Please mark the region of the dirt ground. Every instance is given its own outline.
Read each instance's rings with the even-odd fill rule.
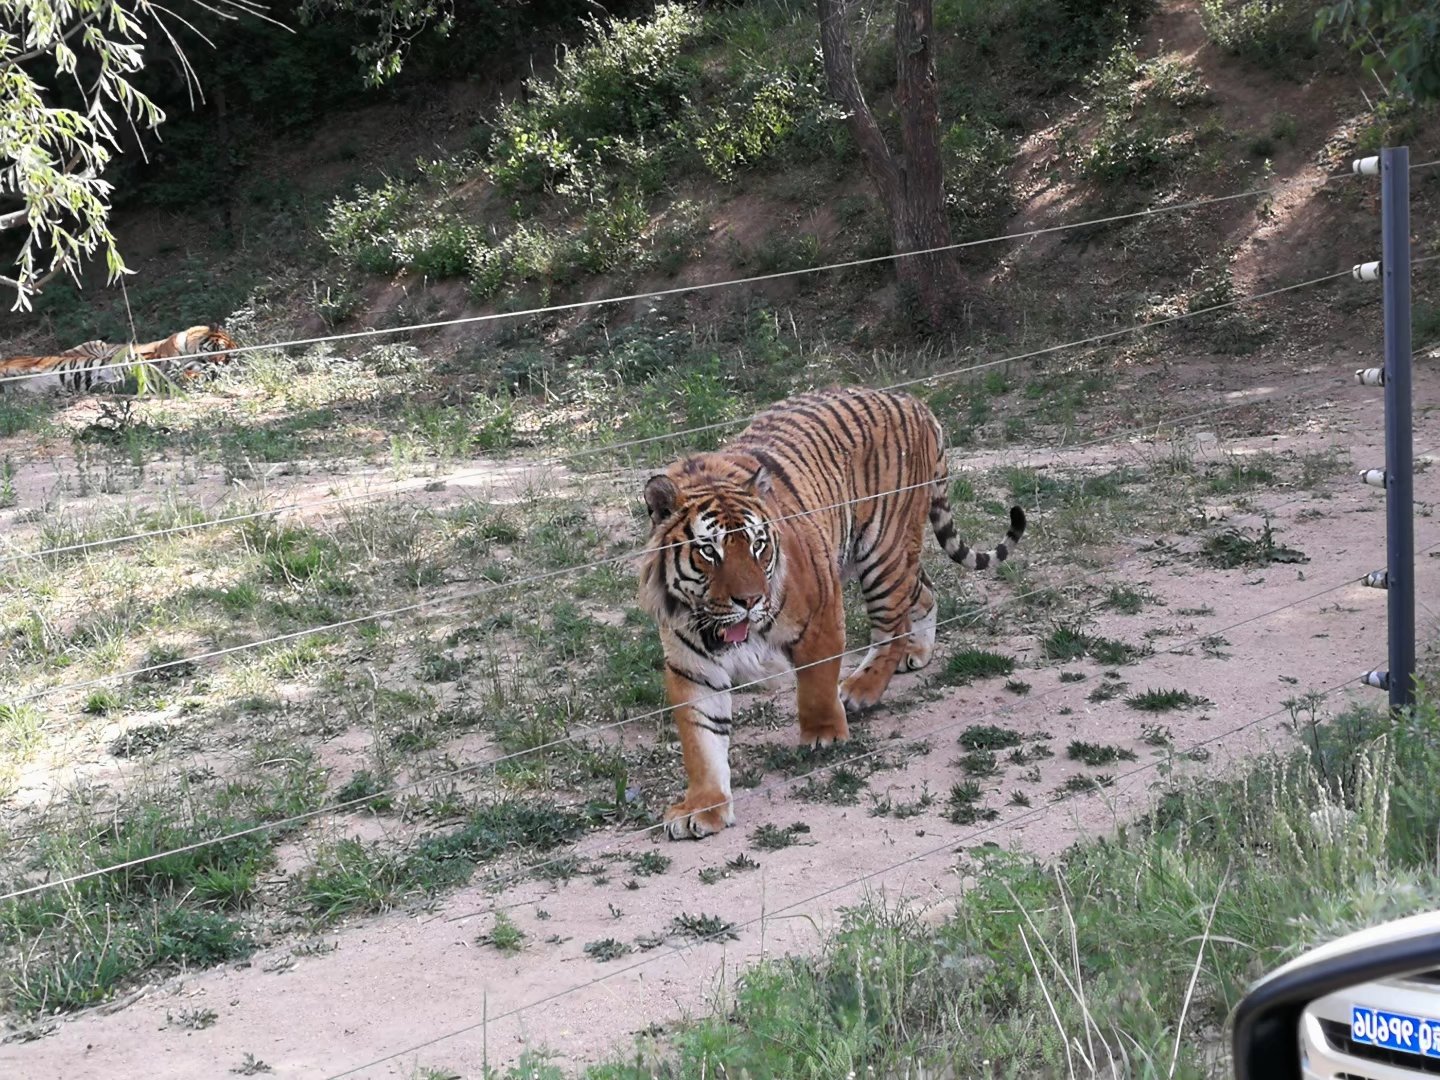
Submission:
[[[1034,467],[1108,467],[1161,454],[1301,456],[1336,450],[1349,453],[1317,483],[1253,492],[1239,506],[1220,497],[1195,509],[1196,518],[1254,528],[1269,516],[1279,542],[1302,551],[1309,561],[1219,571],[1194,558],[1199,537],[1131,537],[1108,570],[1075,576],[1144,588],[1157,599],[1135,615],[1099,612],[1094,632],[1150,642],[1154,655],[1117,670],[1131,692],[1176,687],[1209,700],[1204,706],[1151,718],[1114,700],[1091,701],[1105,669],[1091,661],[1047,662],[1029,634],[998,642],[1032,690],[1019,698],[995,680],[954,689],[896,719],[880,708],[865,724],[934,747],[870,778],[872,795],[912,801],[926,790],[942,799],[955,779],[956,736],[969,724],[1002,724],[1033,738],[1048,735],[1057,754],[1041,763],[1033,806],[1014,805],[1015,768],[981,782],[996,820],[964,827],[947,823],[936,810],[907,820],[869,815],[867,804],[845,807],[792,800],[793,779],[737,791],[737,827],[701,843],[672,843],[635,829],[590,834],[574,851],[583,859],[655,850],[675,860],[667,872],[625,888],[623,863],[604,887],[587,878],[487,888],[483,879],[430,905],[351,923],[298,950],[292,940],[262,951],[243,963],[169,979],[89,1013],[58,1021],[45,1038],[0,1046],[0,1074],[32,1078],[196,1077],[236,1071],[249,1054],[282,1077],[407,1077],[428,1066],[471,1076],[543,1047],[575,1067],[630,1048],[637,1034],[713,1008],[744,969],[760,957],[814,951],[847,907],[875,894],[943,912],[974,870],[964,852],[992,843],[1045,857],[1143,812],[1166,769],[1214,769],[1294,739],[1293,715],[1281,703],[1313,691],[1329,691],[1321,715],[1379,692],[1358,687],[1360,672],[1385,665],[1385,594],[1358,583],[1384,560],[1384,496],[1354,477],[1384,459],[1380,391],[1336,384],[1336,390],[1306,397],[1276,429],[1238,440],[1191,431],[1183,448],[1136,439],[1034,455],[1015,450],[972,459],[975,469],[1019,460]],[[1259,381],[1242,363],[1213,371],[1208,397],[1217,404],[1315,386],[1368,362],[1352,354],[1325,357]],[[1423,472],[1416,480],[1417,599],[1422,642],[1437,628],[1439,529],[1431,519],[1434,480]],[[1087,772],[1060,750],[1077,738],[1132,748],[1139,760],[1115,765],[1110,787],[1066,798],[1052,794],[1068,777]],[[1440,443],[1440,380],[1423,357],[1416,370],[1416,452]],[[718,914],[735,925],[735,940],[688,945],[671,932],[672,918],[681,913]],[[508,955],[477,941],[502,908],[529,937],[525,950]],[[756,828],[804,820],[811,831],[783,851],[757,851],[750,842]],[[749,851],[760,867],[703,885],[698,873]],[[638,944],[627,956],[601,963],[584,953],[585,944],[605,937]],[[173,1018],[199,1008],[216,1012],[214,1025],[194,1031]],[[1174,747],[1158,748],[1144,738],[1149,720],[1169,728]],[[1003,605],[1015,589],[992,579],[985,586],[991,607]],[[331,830],[363,831],[364,821],[329,822]],[[763,733],[740,730],[738,746]],[[789,690],[772,692],[788,710]]]

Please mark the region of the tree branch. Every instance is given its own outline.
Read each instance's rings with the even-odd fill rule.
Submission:
[[[823,64],[831,97],[846,111],[848,125],[858,145],[864,165],[888,206],[900,193],[899,170],[876,120],[866,101],[856,73],[846,18],[845,0],[817,0]]]
[[[92,22],[96,16],[92,14],[84,17],[61,35],[57,42],[52,42],[51,47],[33,49],[29,52],[10,58],[9,62],[18,65],[37,59],[50,53],[54,45],[68,40]]]
[[[60,268],[54,268],[44,274],[27,285],[16,279],[0,274],[0,287],[6,287],[39,294],[47,283],[60,273]]]

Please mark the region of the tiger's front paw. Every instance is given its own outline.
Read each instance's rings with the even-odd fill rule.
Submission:
[[[727,794],[716,791],[703,793],[687,792],[685,799],[667,808],[664,814],[665,831],[671,839],[699,839],[721,831],[734,822],[733,804]]]
[[[838,716],[826,722],[801,726],[800,743],[803,747],[822,748],[834,743],[846,741],[849,737],[848,724],[842,711]]]

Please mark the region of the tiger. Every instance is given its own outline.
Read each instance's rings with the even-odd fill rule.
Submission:
[[[165,374],[173,378],[192,378],[205,374],[214,374],[215,366],[229,363],[230,351],[239,347],[237,343],[221,326],[197,325],[176,333],[166,338],[133,347],[136,360],[157,365]],[[182,356],[189,358],[177,363],[166,364],[165,360]]]
[[[16,390],[38,392],[57,390],[77,392],[122,384],[130,373],[121,356],[126,347],[92,339],[56,355],[25,355],[0,359],[0,390]]]
[[[799,736],[804,745],[823,746],[849,738],[848,717],[878,703],[896,671],[917,671],[931,660],[936,638],[936,594],[920,560],[926,520],[948,558],[979,571],[1008,559],[1026,529],[1026,516],[1019,506],[1011,507],[1006,537],[990,551],[973,551],[957,536],[947,492],[949,474],[941,425],[926,404],[908,394],[861,388],[840,388],[794,396],[758,414],[746,430],[719,450],[687,456],[647,480],[642,493],[651,531],[638,565],[640,605],[656,620],[663,649],[665,694],[678,728],[687,785],[683,798],[664,810],[663,827],[671,839],[702,838],[734,824],[728,754],[732,715],[731,686],[784,664],[794,669]],[[841,655],[845,648],[842,584],[859,582],[870,624],[869,649],[854,671],[841,679]]]
[[[163,374],[172,379],[191,379],[214,372],[216,365],[228,363],[230,351],[239,347],[234,339],[220,327],[203,325],[192,327],[163,339],[133,346],[93,340],[54,355],[18,356],[0,360],[0,389],[83,391],[122,386],[132,377],[134,365],[141,362],[155,365]],[[183,361],[173,361],[180,356],[190,357]]]

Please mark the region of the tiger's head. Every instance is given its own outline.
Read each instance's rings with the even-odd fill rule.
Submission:
[[[774,622],[783,568],[780,535],[768,505],[770,479],[758,460],[746,454],[716,453],[690,457],[648,480],[643,494],[653,528],[640,569],[642,605],[660,621],[692,630],[707,653],[714,653],[746,641],[752,633],[763,633]]]
[[[182,363],[179,374],[188,378],[217,374],[217,366],[227,364],[231,358],[230,350],[237,348],[237,342],[219,326],[197,325],[177,333],[167,342],[175,351],[170,355],[190,357]]]

